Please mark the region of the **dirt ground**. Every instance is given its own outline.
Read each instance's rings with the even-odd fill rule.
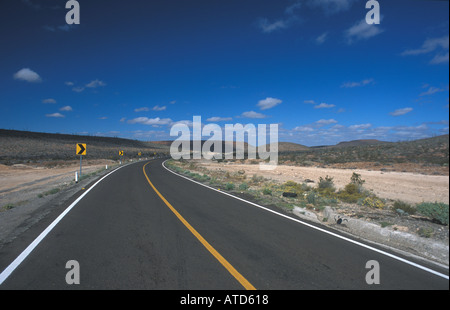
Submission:
[[[0,165],[0,210],[7,205],[17,207],[33,199],[37,199],[40,194],[44,194],[50,190],[69,184],[75,180],[75,171],[79,171],[80,167],[79,161],[54,162],[50,162],[37,165],[30,165],[18,164],[10,166]],[[106,168],[106,165],[113,166],[116,162],[109,160],[93,160],[89,161],[84,161],[82,170],[83,174],[88,174]]]
[[[261,171],[258,165],[251,164],[219,163],[208,161],[202,161],[198,164],[210,170],[220,170],[231,173],[235,173],[243,169],[248,176],[257,175],[280,182],[293,181],[300,183],[310,180],[317,184],[320,177],[330,176],[334,178],[334,183],[338,190],[344,188],[346,184],[350,183],[350,178],[354,172],[360,174],[362,179],[366,181],[364,185],[366,189],[370,190],[380,198],[395,200],[399,200],[410,203],[433,202],[441,202],[449,204],[449,176],[426,175],[406,172],[396,172],[378,171],[358,169],[340,169],[330,168],[300,167],[283,165],[279,165],[276,170],[270,171]]]

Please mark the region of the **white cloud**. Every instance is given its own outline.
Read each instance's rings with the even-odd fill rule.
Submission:
[[[436,55],[430,62],[430,64],[438,64],[449,63],[449,52],[447,52],[447,53],[443,55],[441,54]]]
[[[46,117],[53,118],[64,118],[65,116],[60,113],[54,113],[52,114],[46,114]]]
[[[86,84],[86,87],[91,88],[96,88],[106,86],[106,84],[104,82],[97,79],[90,82],[91,83]]]
[[[84,91],[84,87],[75,87],[71,89],[73,90],[72,91],[79,93],[83,92]]]
[[[428,39],[422,44],[421,48],[415,49],[410,49],[405,51],[401,54],[402,56],[417,55],[422,55],[437,52],[437,53],[434,57],[430,62],[430,64],[441,64],[449,62],[449,35],[445,35],[445,36],[437,38],[432,38]]]
[[[129,124],[140,124],[153,126],[152,125],[158,126],[163,125],[170,125],[174,122],[170,119],[168,118],[165,119],[157,118],[150,119],[146,117],[139,117],[128,121]]]
[[[328,36],[328,32],[326,32],[324,33],[315,39],[316,43],[318,44],[322,44],[327,40]]]
[[[72,107],[70,106],[65,106],[59,109],[61,111],[73,111]]]
[[[351,44],[355,41],[362,40],[366,40],[375,36],[385,31],[381,29],[379,25],[373,24],[368,24],[364,18],[363,20],[357,23],[348,29],[346,30],[344,34],[346,38],[348,43]]]
[[[410,55],[417,55],[426,54],[434,51],[437,49],[441,48],[445,50],[449,50],[449,35],[440,38],[436,38],[428,39],[424,42],[421,48],[417,49],[413,49],[407,50],[402,53],[403,56]]]
[[[207,119],[208,122],[216,122],[231,121],[234,119],[230,117],[212,117]]]
[[[339,122],[334,119],[330,119],[328,120],[322,119],[314,123],[320,126],[324,126],[332,124],[335,124]]]
[[[424,123],[417,126],[386,126],[374,127],[371,123],[363,124],[358,124],[346,126],[338,124],[329,127],[321,126],[317,126],[317,122],[312,124],[296,127],[291,130],[284,130],[279,133],[292,141],[292,137],[296,137],[296,142],[307,145],[332,145],[344,141],[349,141],[363,139],[377,139],[383,141],[395,141],[425,138],[440,134],[448,134],[448,120],[443,121]]]
[[[430,86],[427,91],[420,94],[419,96],[423,96],[432,95],[436,93],[442,92],[446,91],[446,89],[434,87],[432,86]]]
[[[57,102],[56,100],[52,98],[50,98],[42,100],[42,103],[47,104],[56,104]]]
[[[398,109],[393,112],[389,113],[390,115],[395,116],[401,116],[409,113],[413,111],[413,108],[405,108],[401,109]]]
[[[322,103],[320,104],[315,106],[314,108],[317,109],[332,108],[336,106],[333,104]]]
[[[317,103],[313,100],[305,100],[304,103],[307,104],[315,104]]]
[[[285,9],[285,13],[291,15],[295,13],[295,10],[300,9],[302,5],[301,1],[296,1],[296,2],[287,8]]]
[[[69,81],[68,81],[64,83],[66,84],[64,85],[70,86],[74,86],[74,83]]]
[[[358,82],[347,82],[341,85],[341,88],[351,88],[364,86],[375,83],[373,78],[370,79],[366,79]]]
[[[143,108],[138,108],[133,111],[137,112],[146,112],[151,110],[147,107],[141,107]]]
[[[314,130],[314,128],[307,126],[299,126],[297,128],[296,126],[293,130],[295,131],[302,132],[313,132]]]
[[[267,116],[263,114],[252,111],[250,111],[242,113],[241,117],[248,118],[256,119],[260,119],[267,118]]]
[[[295,12],[297,10],[301,7],[301,1],[297,1],[285,9],[284,13],[284,17],[274,22],[270,22],[267,18],[262,18],[258,20],[257,26],[261,29],[263,33],[269,34],[278,30],[286,29],[290,27],[300,20],[296,15]]]
[[[37,83],[42,81],[41,77],[35,72],[28,68],[25,68],[18,71],[18,72],[13,75],[14,79],[19,80],[25,81],[33,83]]]
[[[152,108],[154,109],[151,110],[156,111],[163,111],[167,109],[167,107],[165,106],[160,106],[158,105]]]
[[[287,22],[283,20],[279,20],[275,22],[269,22],[267,18],[263,18],[259,21],[258,25],[261,30],[265,33],[271,33],[277,30],[284,29],[288,27]]]
[[[275,98],[274,98],[269,97],[265,99],[260,101],[259,102],[257,106],[262,110],[267,110],[272,108],[282,103],[282,100]]]
[[[367,124],[363,124],[353,125],[349,126],[348,128],[352,130],[362,130],[367,129],[373,126],[371,125],[373,124],[368,123]]]

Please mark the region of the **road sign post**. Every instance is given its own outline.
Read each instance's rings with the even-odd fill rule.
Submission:
[[[119,151],[120,161],[121,166],[122,164],[122,159],[124,155],[124,151],[122,150]]]
[[[82,159],[83,155],[86,155],[87,151],[87,149],[86,144],[78,143],[76,146],[76,155],[79,155],[80,157],[80,178],[82,174]]]

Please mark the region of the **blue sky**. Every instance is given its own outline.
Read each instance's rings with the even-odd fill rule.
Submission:
[[[169,140],[170,127],[177,122],[191,123],[194,116],[201,116],[204,123],[231,124],[280,124],[279,140],[299,143],[311,146],[336,143],[356,139],[378,139],[388,141],[410,140],[449,133],[449,1],[393,0],[379,0],[382,16],[380,25],[369,25],[365,22],[366,0],[138,0],[132,1],[80,0],[80,25],[66,25],[66,0],[1,0],[0,5],[0,128],[43,132],[113,136],[144,140]]]

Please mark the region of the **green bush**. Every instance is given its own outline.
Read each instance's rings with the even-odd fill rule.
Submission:
[[[447,204],[435,202],[436,203],[424,203],[426,202],[417,205],[417,211],[421,214],[425,216],[429,217],[434,221],[447,226],[449,223],[449,205]]]
[[[416,212],[417,211],[415,207],[405,202],[401,201],[395,201],[393,208],[394,211],[401,212],[396,210],[401,210],[407,214],[408,215],[414,215]]]
[[[359,186],[355,183],[350,183],[345,186],[344,190],[340,192],[337,194],[337,198],[344,202],[351,203],[357,203],[360,199],[364,198],[364,194],[363,196],[359,191]]]
[[[268,188],[264,188],[263,190],[263,194],[266,195],[267,195],[271,196],[272,194],[272,190]]]
[[[331,189],[334,191],[335,189],[333,179],[332,177],[327,176],[324,178],[320,177],[318,185],[319,190],[320,189]]]
[[[245,191],[246,190],[250,187],[249,186],[248,184],[244,182],[245,183],[240,184],[239,186],[239,190]]]
[[[433,236],[434,232],[434,230],[430,228],[427,228],[421,227],[417,232],[419,236],[423,237],[424,238],[431,238]]]
[[[356,185],[360,187],[361,186],[365,183],[365,182],[366,181],[361,179],[361,175],[354,172],[351,178],[351,183]]]
[[[228,183],[227,183],[225,187],[226,187],[226,190],[234,190],[235,188],[235,187],[234,183],[230,182]]]
[[[358,185],[354,183],[350,183],[346,185],[344,190],[347,194],[352,195],[357,194],[359,193],[358,186]]]
[[[291,181],[289,181],[285,183],[280,187],[280,191],[284,192],[295,193],[298,195],[302,195],[303,193],[303,188],[302,184],[298,184],[298,183]]]
[[[308,193],[306,197],[307,202],[310,204],[316,205],[318,202],[318,200],[319,196],[313,191],[312,191]]]

